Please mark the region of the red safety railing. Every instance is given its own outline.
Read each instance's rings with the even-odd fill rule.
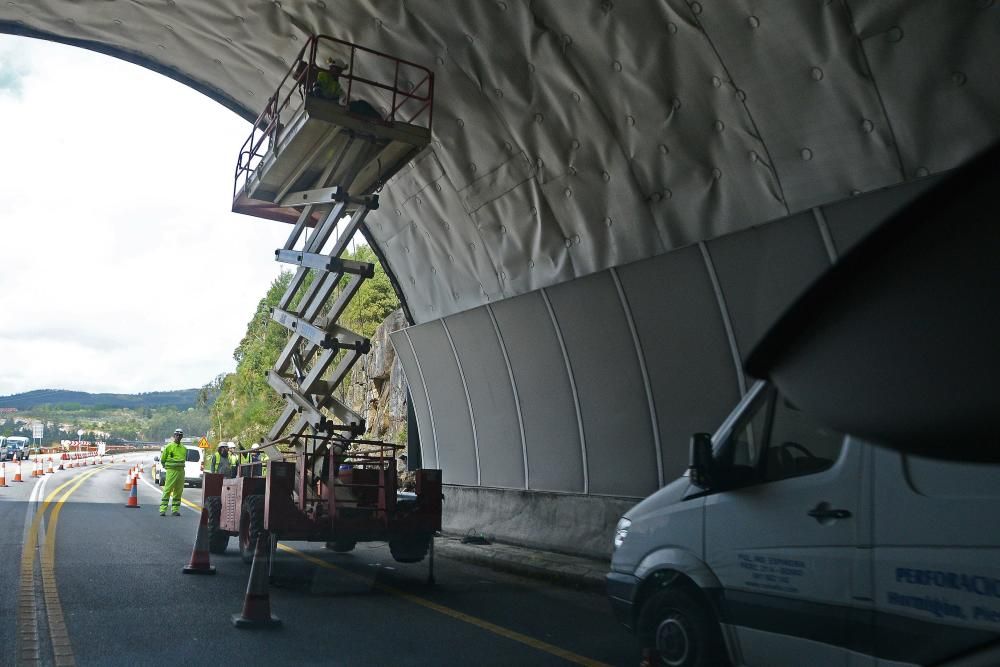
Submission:
[[[295,109],[291,108],[292,102],[314,94],[319,73],[326,69],[322,64],[329,58],[344,59],[346,66],[336,77],[345,93],[339,102],[346,112],[368,121],[388,125],[407,123],[431,129],[433,118],[434,75],[429,69],[412,62],[326,35],[314,35],[308,39],[254,123],[250,135],[240,149],[234,179],[234,198],[272,146],[276,145],[282,128],[282,123]],[[375,101],[385,102],[381,109],[376,108]]]

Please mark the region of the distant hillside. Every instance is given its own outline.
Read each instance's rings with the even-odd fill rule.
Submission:
[[[76,391],[44,389],[6,396],[0,396],[0,408],[11,407],[20,410],[27,410],[45,405],[67,408],[73,406],[107,408],[131,408],[135,409],[165,407],[171,407],[179,409],[186,409],[195,405],[199,388],[179,390],[130,394],[91,393]]]

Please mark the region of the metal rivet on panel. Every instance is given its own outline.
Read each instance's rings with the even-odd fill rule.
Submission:
[[[265,74],[264,70],[260,68],[256,68],[258,74],[263,76]]]
[[[544,167],[544,163],[543,158],[540,157],[536,158],[536,168],[541,171]]]
[[[534,119],[536,123],[542,123],[544,119],[544,118],[543,114],[539,113],[534,114]]]
[[[571,96],[574,101],[575,102],[579,102],[581,101],[581,97],[577,92],[573,92]]]
[[[445,222],[442,223],[444,227],[446,230],[450,230],[450,223],[449,223],[445,221]]]
[[[113,23],[118,26],[120,26],[122,25],[122,21],[121,20],[116,18],[117,19],[113,19]],[[12,5],[13,5],[13,3],[9,3]]]
[[[664,144],[660,144],[659,147],[659,151],[662,155],[666,155],[669,154],[669,148]]]
[[[737,95],[741,102],[745,102],[746,100],[746,92],[741,89],[736,90],[737,94]]]
[[[607,227],[611,227],[613,225],[613,221],[611,217],[604,217],[604,222]]]
[[[567,198],[571,198],[573,195],[572,189],[567,187],[564,191],[564,196]]]
[[[581,237],[578,235],[573,235],[572,240],[575,245],[579,245],[581,242]]]
[[[530,215],[535,216],[537,213],[537,207],[533,206],[530,209]]]
[[[453,298],[456,301],[460,300],[459,299],[459,295],[457,291],[454,291],[452,292]]]
[[[165,45],[161,44],[157,44],[157,47],[164,50],[166,49]],[[251,94],[252,97],[252,93],[249,91],[247,92]]]
[[[503,146],[506,152],[510,153],[513,151],[513,147],[511,143],[509,142],[504,142]]]
[[[812,151],[807,148],[802,148],[800,151],[800,155],[801,159],[807,161],[812,159],[813,155]]]
[[[503,97],[503,91],[499,88],[495,88],[494,92],[496,97],[501,98]]]
[[[713,125],[714,129],[718,132],[722,132],[725,128],[724,123],[720,120],[716,120]]]
[[[470,250],[474,250],[476,249],[476,245],[474,242],[470,242],[468,245],[468,246]]]
[[[534,267],[535,264],[534,264],[533,260],[529,260],[528,263],[528,265],[529,269]]]
[[[466,41],[470,44],[474,42],[474,38],[471,34],[467,33],[466,32],[465,37]]]
[[[297,35],[294,34],[294,33],[290,35],[291,42],[292,41],[297,41],[298,39]]]
[[[474,163],[470,163],[470,171],[474,173],[476,172],[478,168],[476,164]]]
[[[464,128],[465,124],[464,120],[462,119],[457,119],[457,124],[459,128]]]
[[[755,163],[759,160],[759,156],[756,152],[751,150],[748,155],[751,162],[751,163]]]
[[[506,2],[501,1],[497,3],[498,8],[502,11],[506,11],[508,8],[508,6]]]
[[[874,126],[873,122],[868,119],[863,119],[861,125],[861,129],[866,133],[870,133],[874,130]]]
[[[610,180],[610,175],[607,171],[603,171],[602,174],[602,178],[605,182],[609,182]]]
[[[677,33],[678,29],[677,25],[676,24],[672,22],[668,22],[667,25],[667,30],[669,34],[673,35]]]
[[[383,23],[381,19],[376,19],[375,21],[375,25],[377,30],[382,30],[383,28]]]
[[[681,102],[678,97],[674,97],[671,102],[671,105],[673,109],[677,110],[681,108]]]
[[[655,192],[651,194],[649,198],[654,202],[659,202],[663,199],[663,195],[659,192]]]
[[[918,167],[915,173],[917,177],[923,177],[929,175],[929,170],[925,167]]]
[[[431,269],[431,273],[436,275],[437,274],[437,270],[435,266],[434,268],[432,265]]]
[[[691,9],[694,14],[698,15],[702,13],[702,8],[701,4],[697,2],[694,2],[690,4]]]
[[[713,168],[711,173],[714,180],[720,180],[722,176],[722,171],[718,168]]]
[[[436,63],[439,65],[443,65],[445,61],[444,62],[444,58],[439,56],[439,57],[436,58]]]
[[[66,21],[68,24],[73,25],[75,24],[75,20],[72,18],[67,18]]]
[[[535,69],[535,65],[533,63],[529,63],[528,66],[529,71],[530,73],[534,73],[536,68]]]
[[[410,253],[410,251],[409,247],[404,245],[403,248],[404,252],[408,254]]]
[[[502,225],[501,224],[500,230],[501,234],[505,234],[507,233],[507,229],[506,226]]]
[[[401,216],[401,211],[400,209],[396,209],[395,212],[397,216]]]
[[[442,187],[440,183],[436,182],[434,183],[434,187],[436,191],[440,192],[442,191]]]
[[[217,58],[216,58],[212,61],[217,65],[222,66],[223,64],[221,60]]]
[[[573,242],[571,238],[565,236],[564,240],[564,244],[566,248],[570,248],[572,246]]]
[[[501,281],[505,281],[507,278],[506,272],[502,271],[499,273],[499,277]]]
[[[618,61],[616,60],[612,62],[612,68],[617,72],[621,72],[622,70],[622,64]]]
[[[956,71],[951,74],[951,79],[954,84],[958,86],[963,86],[967,82],[967,78],[964,72]]]
[[[626,116],[626,121],[629,126],[635,126],[636,121],[634,117],[630,115]]]
[[[246,21],[245,17],[241,16],[242,15],[237,15],[237,20],[241,23],[245,23]]]
[[[225,37],[225,41],[231,45],[235,42],[234,41],[231,37]]]
[[[758,17],[752,15],[748,17],[748,23],[751,28],[754,29],[758,28],[760,24],[760,21]]]
[[[813,67],[810,71],[811,78],[815,81],[819,81],[823,79],[824,75],[823,70],[818,67]]]
[[[569,46],[571,45],[573,40],[572,39],[568,34],[563,34],[561,38],[564,48]]]
[[[664,189],[662,195],[664,199],[671,199],[672,197],[672,191],[669,189]]]
[[[414,285],[415,287],[415,278],[411,276],[410,279],[411,285]]]
[[[573,176],[577,175],[578,171],[577,170],[573,165],[569,165],[568,170],[568,174],[572,176]]]
[[[173,32],[174,30],[173,26],[169,24],[164,24],[164,28],[168,31],[169,31]]]
[[[578,140],[574,139],[571,142],[571,149],[576,150],[580,148],[580,144]]]
[[[449,262],[453,264],[454,264],[454,257],[453,255],[449,253],[447,256]]]
[[[902,29],[895,25],[886,32],[886,39],[890,42],[897,42],[901,41],[903,37],[903,33]]]
[[[712,78],[711,76],[711,83],[713,87],[717,88],[721,87],[722,83],[721,79],[717,76],[713,76]]]

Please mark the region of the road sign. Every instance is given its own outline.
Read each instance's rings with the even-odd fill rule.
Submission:
[[[32,434],[33,439],[39,439],[43,438],[44,432],[44,423],[34,423],[32,426]]]
[[[209,443],[205,437],[202,437],[198,443],[198,447],[201,448],[206,449],[210,447]]]

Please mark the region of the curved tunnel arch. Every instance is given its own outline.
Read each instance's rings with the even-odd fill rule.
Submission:
[[[413,324],[399,352],[414,390],[414,405],[424,438],[453,485],[459,514],[479,524],[509,525],[518,508],[537,507],[527,494],[555,494],[533,522],[584,520],[577,533],[565,529],[554,546],[579,545],[588,553],[605,552],[603,529],[623,505],[652,491],[683,467],[687,433],[710,428],[742,392],[741,357],[786,303],[862,233],[944,173],[1000,137],[1000,97],[988,64],[1000,60],[993,3],[907,2],[746,3],[717,7],[679,0],[652,3],[458,2],[358,3],[346,0],[296,3],[174,0],[152,3],[38,1],[0,6],[0,31],[63,42],[135,62],[198,90],[251,120],[310,33],[324,32],[434,68],[437,82],[433,144],[386,186],[381,209],[369,216],[366,234],[395,281]],[[539,541],[538,529],[524,524],[509,529],[512,540]]]

